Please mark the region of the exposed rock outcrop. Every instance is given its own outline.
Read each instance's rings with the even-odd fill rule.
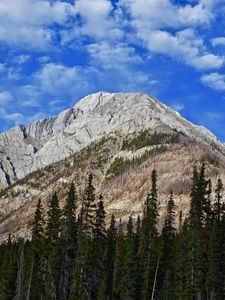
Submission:
[[[188,137],[203,144],[220,149],[224,153],[225,146],[209,131],[203,127],[194,125],[180,116],[180,114],[146,94],[134,93],[122,93],[112,94],[100,92],[86,97],[79,102],[72,108],[64,111],[56,117],[52,117],[35,122],[27,126],[16,126],[6,132],[0,134],[0,187],[4,187],[17,180],[22,178],[28,174],[65,158],[79,151],[89,144],[107,135],[112,132],[121,132],[125,134],[140,131],[146,129],[161,131],[172,129],[183,133]]]

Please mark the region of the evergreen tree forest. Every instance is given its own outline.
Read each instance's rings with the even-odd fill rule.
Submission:
[[[193,171],[189,213],[184,218],[182,211],[177,211],[172,190],[169,194],[162,229],[158,225],[160,209],[157,185],[157,173],[154,169],[151,175],[151,187],[145,200],[141,216],[135,217],[130,216],[126,224],[118,220],[112,214],[110,224],[106,226],[106,213],[104,207],[104,194],[97,198],[93,184],[93,176],[89,174],[82,196],[77,196],[76,185],[71,183],[64,206],[60,208],[58,196],[55,192],[49,200],[48,213],[44,215],[42,203],[38,201],[33,219],[32,234],[32,240],[28,241],[20,240],[15,241],[9,236],[7,243],[0,245],[0,300],[7,300],[73,300],[159,300],[186,300],[221,300],[225,299],[225,208],[223,196],[223,183],[219,178],[216,187],[212,188],[211,181],[205,178],[205,163],[198,169],[194,167]]]

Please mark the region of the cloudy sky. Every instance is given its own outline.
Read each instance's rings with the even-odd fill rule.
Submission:
[[[184,116],[195,123],[204,125],[214,132],[219,138],[225,141],[225,0],[87,0],[12,0],[0,0],[0,131],[4,130],[16,124],[25,124],[37,119],[56,114],[70,106],[87,94],[99,91],[118,92],[135,91],[148,93],[179,111]]]

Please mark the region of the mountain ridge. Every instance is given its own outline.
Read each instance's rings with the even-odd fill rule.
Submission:
[[[0,134],[0,186],[4,187],[29,174],[50,164],[61,160],[79,151],[92,142],[101,138],[114,131],[120,131],[126,134],[151,128],[154,129],[165,127],[182,132],[189,137],[208,145],[213,144],[224,152],[225,146],[207,129],[201,126],[194,125],[189,121],[182,117],[180,114],[154,98],[146,94],[138,93],[113,93],[100,92],[86,96],[82,99],[71,108],[64,110],[57,116],[42,119],[25,126],[21,125],[17,125],[6,132]]]
[[[63,208],[67,190],[74,181],[78,196],[78,206],[81,205],[82,195],[88,175],[92,172],[97,200],[101,193],[104,198],[104,204],[108,218],[113,213],[117,219],[126,222],[130,214],[135,218],[143,212],[143,205],[150,188],[150,175],[153,169],[157,169],[160,212],[159,227],[163,224],[164,214],[169,193],[173,189],[176,206],[176,219],[182,209],[185,218],[189,208],[189,198],[193,166],[199,166],[204,161],[206,165],[206,177],[212,179],[213,188],[218,178],[225,180],[225,147],[216,137],[205,128],[194,125],[183,118],[180,114],[146,94],[134,93],[119,93],[115,94],[103,93],[88,95],[73,107],[62,112],[59,116],[37,121],[27,126],[16,126],[10,131],[0,136],[0,141],[9,141],[5,146],[5,152],[1,152],[0,156],[4,158],[0,162],[0,177],[6,181],[5,188],[0,191],[0,242],[6,240],[10,232],[16,239],[20,237],[30,238],[34,212],[37,201],[41,200],[46,214],[52,193],[57,192],[61,206]],[[24,171],[25,166],[27,175],[19,170]],[[39,161],[43,163],[38,166]]]

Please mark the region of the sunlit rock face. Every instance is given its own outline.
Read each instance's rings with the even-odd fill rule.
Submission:
[[[119,132],[126,134],[148,129],[154,130],[159,132],[164,131],[175,130],[184,134],[197,142],[207,145],[217,147],[222,152],[224,152],[225,146],[209,131],[203,127],[194,125],[180,116],[180,114],[146,94],[134,93],[107,93],[102,92],[90,95],[81,100],[73,107],[64,111],[57,116],[40,120],[26,126],[16,126],[6,132],[0,134],[0,189],[22,178],[30,173],[63,159],[79,151],[89,144],[113,132]]]

